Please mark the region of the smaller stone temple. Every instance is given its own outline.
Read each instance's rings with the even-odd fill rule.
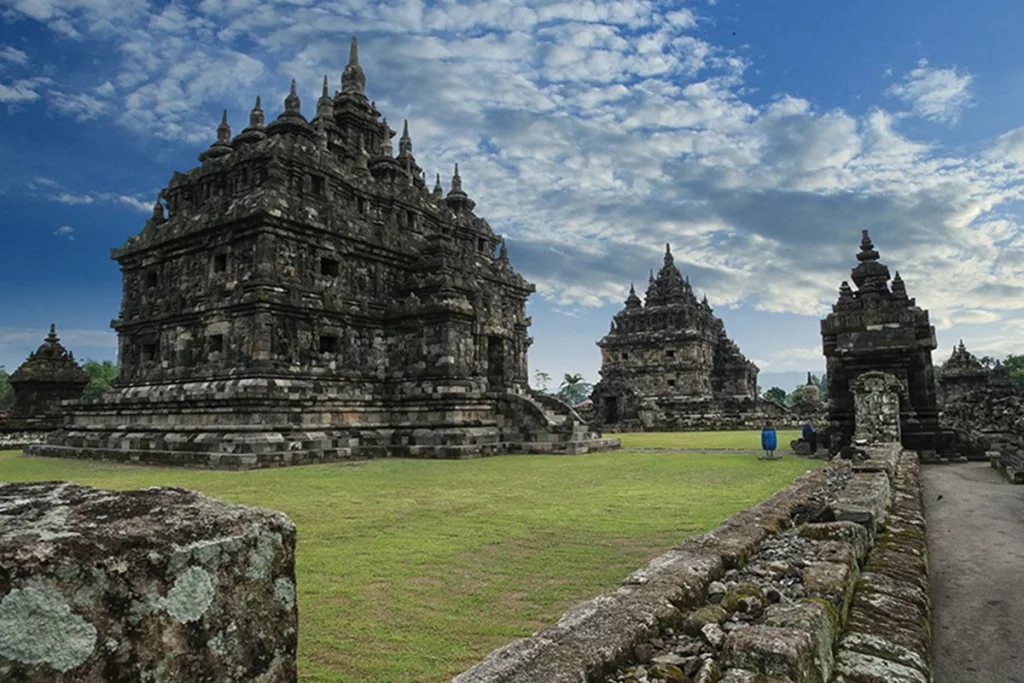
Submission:
[[[925,460],[935,454],[951,455],[956,445],[952,430],[939,428],[938,401],[931,352],[937,347],[934,328],[930,325],[928,312],[917,306],[915,300],[908,296],[905,284],[897,271],[890,281],[889,269],[881,263],[868,232],[863,230],[857,266],[851,271],[856,292],[843,280],[833,312],[820,322],[829,383],[829,417],[833,446],[850,444],[856,428],[855,385],[861,375],[870,372],[887,373],[901,387],[899,399],[900,435],[903,447],[921,452]]]
[[[632,284],[624,309],[614,316],[608,334],[598,342],[602,355],[601,377],[592,394],[596,412],[596,424],[603,429],[616,431],[710,429],[748,426],[761,419],[757,394],[757,366],[746,358],[726,333],[723,322],[715,316],[706,296],[698,301],[690,284],[675,265],[670,246],[666,245],[663,264],[656,277],[652,271],[644,301],[638,297]]]
[[[60,427],[63,416],[62,401],[79,399],[90,380],[88,375],[75,361],[72,353],[61,344],[56,332],[55,325],[51,324],[49,333],[45,340],[9,378],[14,394],[14,403],[8,419],[9,423],[41,429]]]
[[[989,385],[990,371],[970,352],[966,348],[962,339],[954,349],[950,357],[940,368],[941,404],[946,405],[963,397],[984,389]]]

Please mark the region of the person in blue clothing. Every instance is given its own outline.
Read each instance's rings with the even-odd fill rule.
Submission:
[[[773,426],[769,421],[762,430],[761,435],[761,444],[762,448],[765,452],[763,459],[776,459],[775,451],[777,446],[777,435]]]
[[[817,435],[812,425],[806,422],[802,427],[802,439],[806,442],[810,444],[811,453],[814,454],[816,451],[816,447]]]

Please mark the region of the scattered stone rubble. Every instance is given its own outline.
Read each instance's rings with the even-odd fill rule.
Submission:
[[[989,460],[993,467],[1000,469],[1012,483],[1024,483],[1024,390],[1012,382],[1000,364],[988,371],[961,341],[941,368],[940,380],[943,422],[956,430],[959,452],[969,460]]]
[[[455,678],[453,683],[569,683],[925,683],[930,682],[927,583],[917,455],[892,444],[866,447],[864,460],[838,460],[797,480],[793,485],[751,509],[739,512],[713,531],[688,539],[630,576],[618,590],[572,608],[556,625],[497,650],[481,663]]]

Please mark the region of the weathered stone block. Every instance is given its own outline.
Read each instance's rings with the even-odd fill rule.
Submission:
[[[258,508],[229,504],[183,489],[160,488],[123,492],[104,491],[60,482],[0,485],[0,680],[112,683],[206,680],[233,682],[283,683],[296,680],[297,618],[294,565],[295,527],[284,514]]]
[[[889,479],[885,473],[855,473],[847,485],[830,503],[838,521],[851,521],[864,525],[873,533],[885,521],[891,490]]]
[[[745,669],[771,676],[785,676],[798,683],[822,683],[821,674],[815,663],[816,648],[811,634],[799,629],[755,625],[731,632],[724,643],[722,657],[725,667]]]

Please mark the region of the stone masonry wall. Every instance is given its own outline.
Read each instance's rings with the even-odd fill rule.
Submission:
[[[926,552],[917,455],[891,443],[867,448],[870,459],[863,462],[837,461],[801,476],[790,486],[752,508],[738,512],[712,531],[689,538],[630,575],[618,589],[571,608],[556,624],[492,652],[485,660],[454,678],[453,683],[656,683],[929,683],[930,678]]]
[[[283,513],[221,502],[183,489],[161,488],[122,492],[104,491],[63,482],[0,484],[0,680],[30,683],[116,683],[197,681],[283,683],[296,681],[297,617],[294,567],[295,527]]]

